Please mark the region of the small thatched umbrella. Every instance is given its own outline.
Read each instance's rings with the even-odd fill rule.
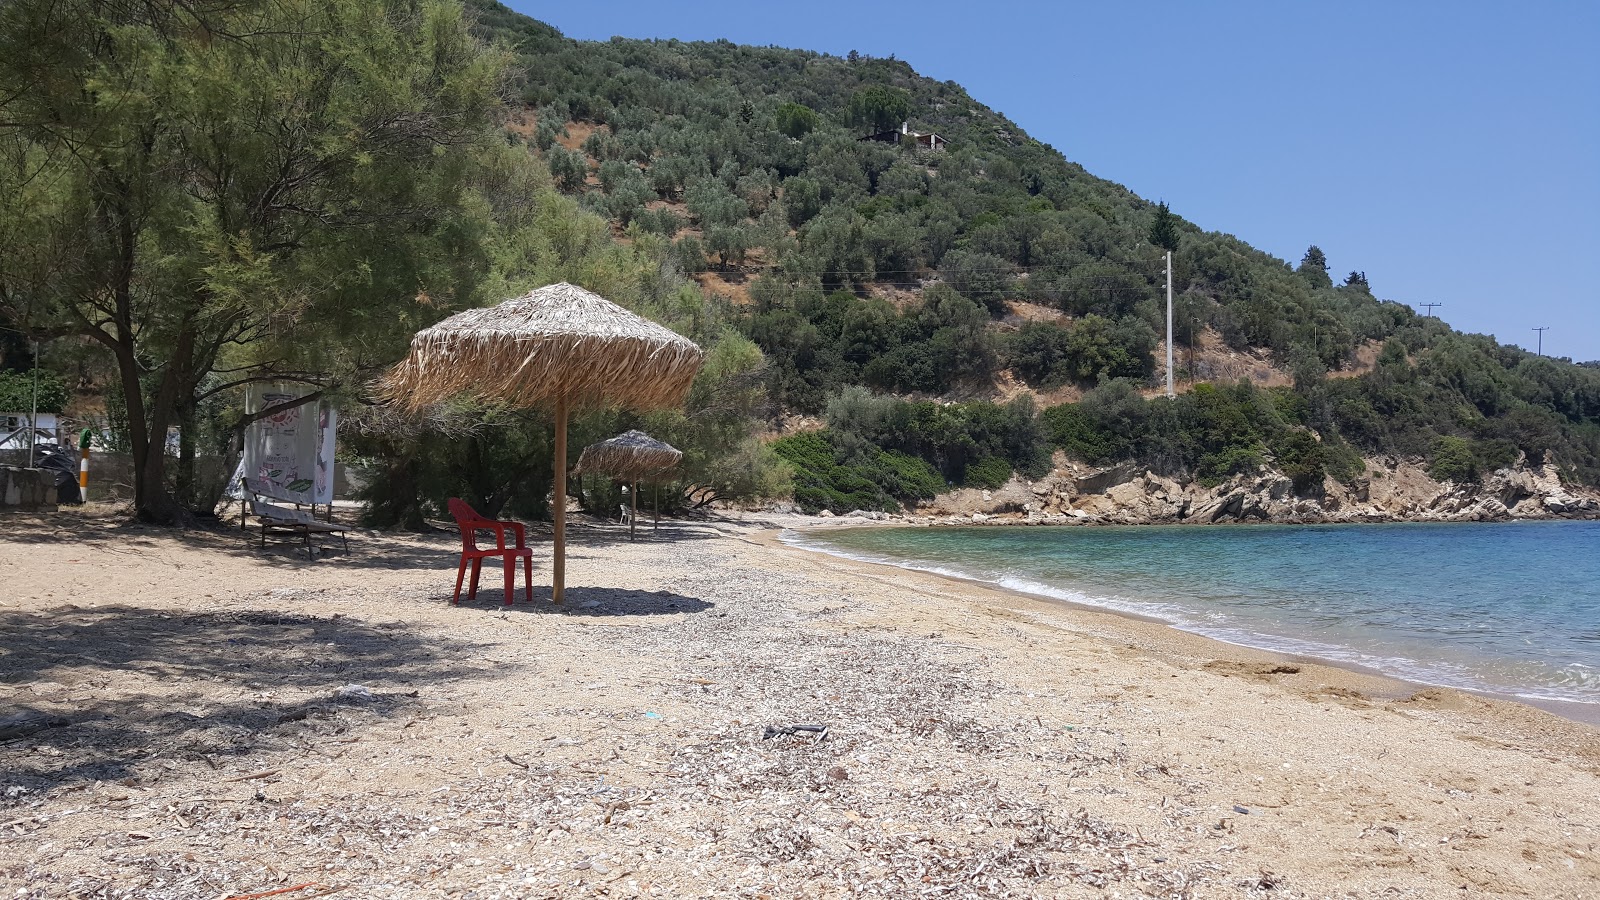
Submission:
[[[681,451],[638,430],[630,430],[622,435],[585,447],[573,471],[575,475],[591,472],[603,473],[631,483],[630,501],[632,506],[629,522],[631,540],[636,530],[638,482],[658,475],[678,464],[683,455]]]
[[[389,373],[384,391],[413,411],[457,395],[522,407],[550,407],[555,418],[553,601],[563,601],[565,574],[566,437],[568,413],[574,409],[618,407],[639,411],[680,406],[703,362],[703,351],[694,343],[591,292],[567,283],[556,283],[492,307],[464,311],[416,334],[407,358]]]

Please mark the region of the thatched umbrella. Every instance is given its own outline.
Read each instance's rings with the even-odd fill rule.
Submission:
[[[631,430],[621,435],[586,447],[582,452],[572,474],[579,475],[589,472],[603,473],[631,483],[630,539],[635,535],[636,527],[638,482],[658,475],[678,464],[683,455],[681,451],[638,430]]]
[[[414,411],[456,395],[522,407],[549,407],[555,418],[553,601],[562,602],[565,578],[566,437],[568,413],[574,409],[619,407],[639,411],[680,406],[703,362],[703,351],[694,343],[591,292],[567,283],[556,283],[492,307],[462,312],[416,334],[407,357],[386,378],[385,393]]]

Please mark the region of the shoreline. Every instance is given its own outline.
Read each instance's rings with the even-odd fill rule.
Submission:
[[[1236,653],[1242,651],[1290,664],[1328,668],[1389,684],[1391,688],[1370,694],[1381,699],[1399,699],[1425,691],[1449,691],[1490,701],[1525,707],[1547,713],[1579,725],[1600,729],[1600,704],[1527,697],[1511,693],[1469,688],[1395,674],[1361,663],[1239,642],[1196,631],[1155,615],[1031,591],[952,570],[938,570],[886,559],[865,559],[841,549],[801,543],[808,531],[824,532],[845,527],[919,527],[895,522],[866,520],[862,526],[828,523],[819,527],[785,526],[771,536],[772,545],[859,565],[937,579],[962,586],[1048,604],[1054,604],[1084,613],[1106,615],[1212,644]],[[1509,520],[1505,523],[1421,522],[1369,523],[1279,523],[1273,522],[1209,523],[1215,525],[1273,525],[1434,524],[1505,524],[1527,520]],[[1095,523],[1101,527],[1162,527]],[[793,535],[797,540],[786,540],[784,534]]]
[[[968,581],[822,554],[776,540],[798,517],[756,516],[673,523],[635,543],[618,527],[587,528],[575,545],[567,604],[548,602],[548,537],[535,537],[535,601],[503,606],[497,587],[451,604],[459,544],[448,535],[365,534],[313,561],[224,529],[181,532],[70,514],[8,519],[0,539],[0,630],[13,636],[0,658],[0,697],[26,713],[0,745],[1,891],[193,900],[253,894],[311,880],[377,900],[423,897],[912,896],[1221,896],[1600,897],[1600,731],[1530,707],[1236,647],[1160,624]],[[792,722],[827,725],[826,739],[782,730]]]
[[[1174,527],[1195,528],[1283,526],[1465,525],[1550,524],[1600,521],[1600,511],[1538,516],[1501,515],[1484,518],[1444,518],[1432,516],[1312,517],[1297,516],[1229,518],[1214,520],[1184,519],[1158,519],[1119,521],[1105,516],[1044,516],[1033,518],[1017,513],[978,513],[983,518],[973,518],[967,515],[943,515],[912,513],[867,513],[857,510],[844,514],[816,515],[799,512],[785,513],[815,521],[808,528],[866,527],[989,528],[1115,528]]]

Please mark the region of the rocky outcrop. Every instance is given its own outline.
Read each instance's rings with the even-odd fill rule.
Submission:
[[[1016,479],[998,491],[955,491],[924,505],[918,512],[929,524],[1211,524],[1255,521],[1293,523],[1415,521],[1483,521],[1517,519],[1600,517],[1600,492],[1563,484],[1556,464],[1532,467],[1522,460],[1470,484],[1439,483],[1428,477],[1420,460],[1368,459],[1368,472],[1348,485],[1329,479],[1311,491],[1296,491],[1291,479],[1275,471],[1236,477],[1212,487],[1126,466],[1089,469],[1058,457],[1054,471],[1035,482]]]

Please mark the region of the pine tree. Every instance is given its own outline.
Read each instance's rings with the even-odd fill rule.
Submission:
[[[1172,252],[1177,250],[1179,241],[1176,218],[1170,211],[1168,204],[1163,201],[1157,205],[1155,217],[1149,232],[1149,239],[1151,243],[1167,251]]]
[[[1328,273],[1328,263],[1324,253],[1317,245],[1310,245],[1307,250],[1297,270],[1300,275],[1314,287],[1324,288],[1332,286],[1332,280]]]

